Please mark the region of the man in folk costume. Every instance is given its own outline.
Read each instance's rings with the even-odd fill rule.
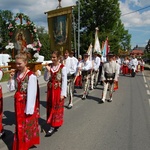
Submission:
[[[92,91],[94,87],[95,88],[97,86],[98,80],[99,69],[100,63],[100,57],[97,56],[97,52],[94,52],[93,61],[92,59],[93,64],[91,76],[91,89]]]
[[[102,58],[104,58],[100,52],[99,51],[98,56],[100,59],[99,73],[98,76],[98,82],[102,85],[101,77],[102,71],[102,67],[105,62],[106,61]]]
[[[74,51],[71,51],[70,54],[70,58],[73,59],[74,62],[77,66],[78,60],[75,56],[74,58]]]
[[[110,99],[107,101],[111,102],[112,101],[112,97],[114,88],[114,82],[116,82],[118,77],[118,69],[116,63],[113,59],[114,55],[113,53],[109,52],[107,56],[108,58],[108,62],[104,63],[103,66],[102,71],[102,75],[101,77],[103,82],[104,88],[102,93],[102,97],[101,100],[104,104],[105,101],[108,87],[109,87],[109,95]]]
[[[130,74],[131,72],[132,66],[135,66],[133,67],[137,68],[138,62],[137,58],[135,56],[134,54],[130,60],[128,66],[129,64]],[[136,70],[137,69],[135,69],[135,70]]]
[[[4,134],[2,122],[3,110],[3,101],[2,88],[0,84],[0,137],[1,139]],[[3,73],[1,69],[0,70],[0,81],[2,79]]]
[[[77,69],[78,60],[75,56],[74,58],[74,51],[71,51],[69,57],[70,55],[70,57],[76,66],[76,71]],[[72,84],[72,88],[73,94],[74,96],[75,89],[74,85],[75,87],[75,84]],[[75,78],[75,73],[74,76],[73,83]],[[72,108],[70,106],[67,108]]]
[[[87,96],[89,91],[90,79],[90,75],[92,67],[92,63],[89,59],[88,61],[89,54],[87,53],[84,54],[84,58],[82,62],[81,64],[80,62],[79,69],[80,70],[82,71],[82,78],[83,88],[84,90],[82,98],[83,100],[86,99]]]
[[[63,64],[65,65],[67,73],[67,86],[68,84],[67,89],[67,95],[69,98],[68,109],[71,109],[73,106],[73,101],[74,85],[74,79],[77,67],[77,63],[74,61],[75,60],[69,57],[69,52],[70,51],[66,50],[64,55],[64,59]]]

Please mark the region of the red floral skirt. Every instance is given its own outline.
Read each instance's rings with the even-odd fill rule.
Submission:
[[[24,113],[26,104],[26,100],[25,95],[21,94],[18,92],[16,92],[15,97],[15,111],[16,123],[16,127],[15,129],[16,131],[14,135],[13,150],[27,150],[34,145],[39,144],[40,140],[39,135],[39,126],[38,122],[39,114],[36,108],[35,109],[34,113],[31,115],[27,115]]]
[[[60,99],[61,93],[61,87],[57,86],[59,87],[53,86],[55,85],[50,85],[50,83],[48,83],[47,99],[47,123],[51,125],[53,127],[59,127],[63,124],[64,118],[63,119],[64,115],[64,100],[62,100]]]
[[[140,66],[141,73],[143,70],[144,72],[144,66]]]
[[[124,66],[123,64],[122,70],[122,74],[125,74],[123,75],[130,73],[128,71],[128,69],[129,71],[128,66]]]

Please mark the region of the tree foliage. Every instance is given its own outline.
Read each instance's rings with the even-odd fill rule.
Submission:
[[[81,39],[81,51],[87,49],[90,43],[94,43],[95,28],[98,27],[99,29],[99,38],[101,43],[106,40],[106,36],[108,37],[109,43],[111,50],[117,53],[119,49],[130,49],[130,42],[131,36],[128,32],[124,27],[123,23],[122,23],[120,18],[121,14],[121,12],[119,8],[119,4],[118,0],[80,0],[80,12],[81,20],[80,18],[81,33],[80,31]],[[78,22],[78,5],[74,10],[75,18],[76,22]]]
[[[50,42],[49,36],[47,32],[44,27],[40,26],[41,27],[37,27],[37,31],[39,38],[39,39],[42,44],[41,51],[40,49],[40,54],[44,56],[45,60],[50,60],[50,55],[51,57],[50,50],[50,44],[49,40]]]
[[[145,48],[148,53],[150,53],[150,38]]]
[[[0,43],[0,47],[1,51],[4,50],[6,45],[7,45],[9,37],[8,30],[8,24],[11,20],[12,22],[13,17],[13,13],[11,11],[7,10],[0,10],[0,40],[1,38]]]

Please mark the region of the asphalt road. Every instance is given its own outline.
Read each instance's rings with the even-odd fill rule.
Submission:
[[[41,143],[36,147],[31,149],[40,150],[150,150],[150,83],[150,71],[144,71],[144,77],[142,73],[138,73],[135,78],[128,76],[119,76],[119,89],[114,93],[113,98],[113,102],[106,102],[100,105],[98,102],[101,96],[103,86],[98,85],[97,89],[92,90],[86,100],[80,100],[82,89],[76,89],[77,93],[75,93],[73,109],[69,110],[65,108],[64,123],[62,127],[55,134],[50,137],[45,137],[45,133],[41,131],[40,135]],[[4,139],[0,140],[0,150],[4,150],[11,149],[13,138],[13,134],[15,125],[14,106],[13,96],[4,98],[4,115],[3,122],[6,135]],[[45,120],[46,118],[46,88],[44,85],[40,90],[41,117],[39,121],[42,128],[46,129],[47,127]],[[68,102],[67,98],[65,104],[67,104]]]

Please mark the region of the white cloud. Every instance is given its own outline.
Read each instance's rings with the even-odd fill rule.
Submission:
[[[145,6],[149,6],[150,5],[150,1],[148,0],[138,0],[138,2],[139,6],[144,7]]]
[[[58,0],[25,0],[27,1],[17,0],[0,0],[0,8],[2,8],[2,10],[9,10],[13,12],[15,14],[20,12],[25,14],[30,17],[31,20],[37,24],[40,25],[39,23],[41,23],[47,25],[47,16],[43,13],[45,12],[56,9],[59,3]],[[70,6],[75,4],[76,0],[67,0],[61,2],[62,7]]]
[[[132,11],[129,7],[128,3],[124,3],[120,2],[120,9],[122,13],[122,14],[121,18],[126,28],[127,27],[134,27],[132,26],[136,27],[145,26],[150,26],[150,16],[149,18],[150,14],[150,11],[145,11],[141,13],[139,11],[134,13],[130,13],[131,12],[135,11],[133,9]],[[129,12],[130,14],[128,14]]]
[[[13,0],[0,0],[0,6],[1,10],[9,10],[15,14],[20,12],[25,14],[30,17],[31,21],[33,21],[36,25],[41,26],[43,26],[47,28],[48,24],[47,23],[47,15],[44,14],[44,11],[45,12],[56,9],[59,3],[58,4],[58,0]],[[143,11],[136,12],[129,15],[121,16],[121,19],[124,24],[126,28],[129,27],[129,29],[137,27],[136,29],[138,30],[140,28],[142,30],[144,30],[146,27],[146,30],[149,30],[150,22],[150,10],[146,9]],[[136,10],[136,8],[142,8],[150,5],[150,0],[125,0],[124,4],[122,1],[124,0],[119,0],[120,4],[120,9],[123,15],[124,14],[134,11],[132,9]],[[63,8],[64,7],[75,5],[75,4],[77,0],[62,0],[61,4]],[[146,38],[147,39],[149,38],[149,34],[146,37],[145,34],[149,33],[150,32],[143,31],[144,37],[139,36],[143,39],[138,40],[141,41],[145,40],[142,43],[145,43]],[[139,33],[136,33],[136,35],[133,34],[133,43],[138,43],[137,40],[137,34],[139,34]],[[140,30],[140,34],[141,34],[141,32]]]
[[[140,6],[141,5],[139,0],[127,0],[126,3],[128,4],[132,4],[138,6]]]
[[[144,7],[145,6],[149,6],[150,5],[150,1],[148,0],[126,0],[126,4],[136,6]]]

